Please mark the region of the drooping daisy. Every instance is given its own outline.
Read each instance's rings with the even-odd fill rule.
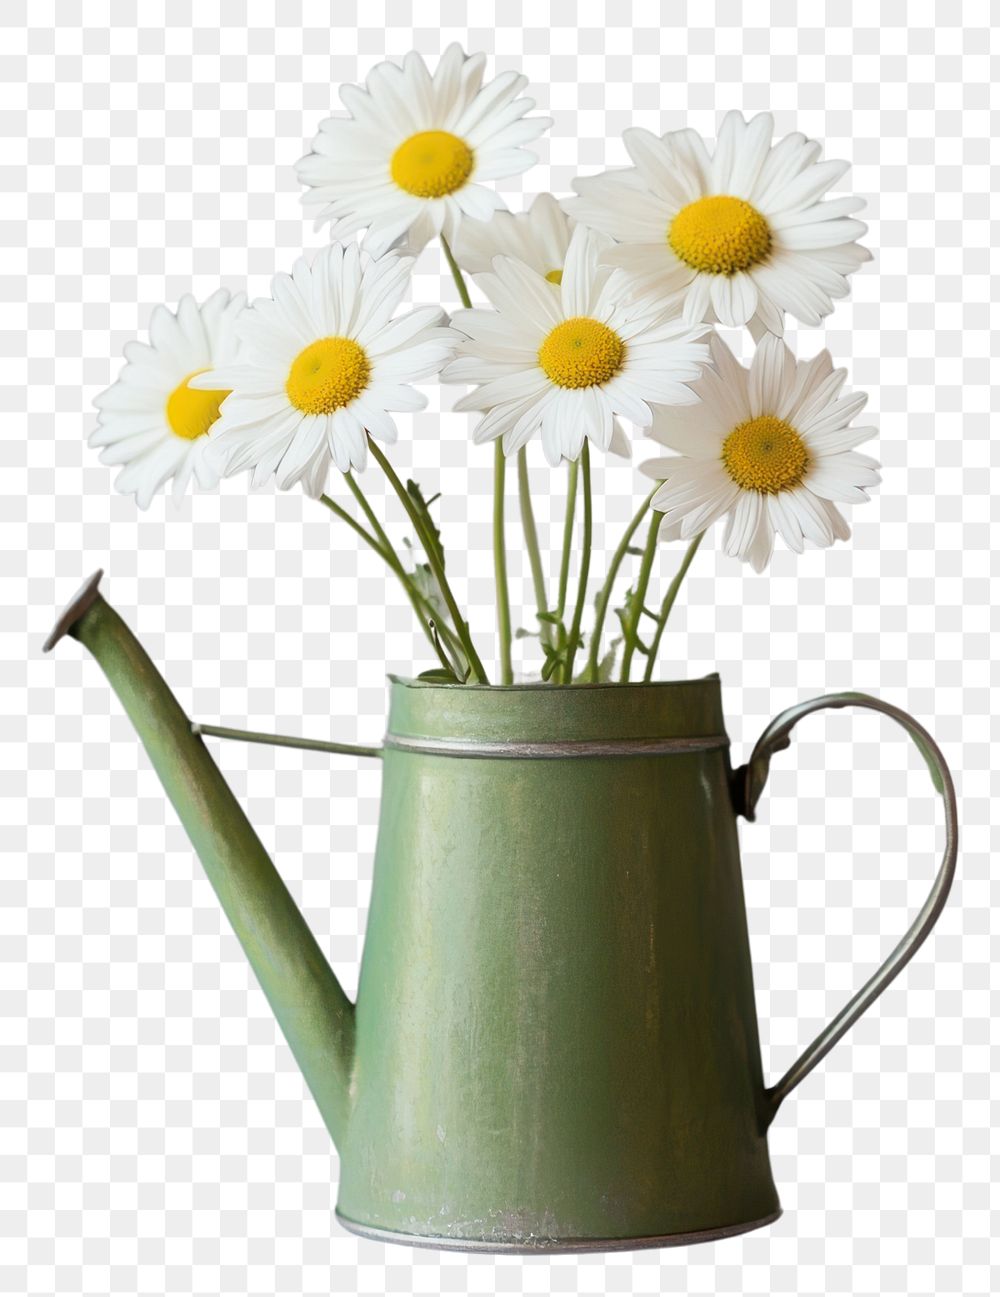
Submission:
[[[408,53],[401,67],[386,61],[370,71],[365,88],[343,85],[340,92],[349,116],[324,119],[309,154],[298,163],[298,179],[309,187],[302,202],[319,208],[317,223],[331,222],[331,238],[341,241],[368,226],[365,247],[377,256],[403,237],[414,252],[441,233],[453,244],[462,216],[486,220],[502,202],[483,182],[520,174],[538,159],[522,147],[537,138],[552,123],[548,117],[524,118],[535,102],[519,96],[528,79],[510,70],[483,87],[484,54],[466,56],[458,44],[447,47],[432,77],[419,53]]]
[[[868,227],[849,215],[865,205],[855,196],[819,201],[849,168],[846,162],[818,160],[822,145],[796,132],[772,146],[773,118],[765,112],[746,122],[738,112],[728,112],[722,123],[713,155],[693,129],[670,132],[660,138],[640,128],[625,131],[624,141],[635,167],[574,181],[579,196],[564,203],[570,215],[614,237],[620,244],[608,256],[609,262],[626,270],[636,290],[675,300],[688,322],[715,320],[735,327],[753,321],[754,332],[782,333],[784,312],[815,326],[848,291],[847,277],[871,256],[856,241]]]
[[[101,447],[100,462],[123,466],[114,483],[119,492],[133,494],[140,509],[147,509],[157,491],[172,478],[175,497],[181,495],[193,478],[203,490],[217,485],[219,470],[207,452],[216,432],[219,409],[229,390],[197,390],[190,385],[198,374],[232,359],[237,344],[233,325],[245,306],[245,296],[219,289],[201,306],[188,294],[181,299],[175,314],[163,305],[154,309],[149,326],[149,344],[132,340],[123,348],[126,361],[117,381],[93,400],[98,412],[98,426],[89,437],[90,446]]]
[[[552,465],[579,457],[585,436],[602,449],[616,448],[624,439],[617,415],[645,428],[652,422],[651,401],[680,404],[697,399],[685,383],[697,378],[708,355],[703,326],[692,328],[667,313],[659,303],[621,301],[619,274],[599,260],[611,240],[580,225],[572,233],[560,285],[552,283],[535,270],[509,257],[496,257],[491,272],[474,277],[496,310],[476,309],[455,312],[452,323],[468,339],[459,347],[459,356],[442,373],[443,381],[481,385],[457,402],[454,409],[485,412],[473,435],[477,444],[502,437],[505,454],[512,455],[539,430],[546,457]]]
[[[467,220],[461,224],[454,249],[455,257],[463,269],[472,274],[490,272],[494,256],[504,255],[522,262],[554,284],[560,284],[572,228],[572,224],[553,195],[544,193],[536,197],[527,211],[516,214],[500,210],[487,221]]]
[[[762,339],[747,370],[716,335],[711,336],[712,364],[693,387],[701,402],[681,409],[657,409],[650,436],[681,455],[647,461],[641,469],[663,484],[652,500],[668,525],[679,524],[681,538],[691,538],[728,514],[724,550],[762,571],[771,557],[775,531],[799,554],[808,542],[821,548],[849,537],[850,531],[835,502],[863,502],[879,479],[877,462],[853,449],[876,434],[876,428],[852,426],[852,420],[868,400],[864,393],[842,394],[846,370],[835,370],[827,350],[808,361],[797,361],[783,341],[769,334]]]
[[[366,466],[366,432],[390,444],[398,434],[389,412],[423,409],[427,399],[408,384],[437,372],[453,352],[454,338],[439,307],[421,307],[391,319],[408,285],[413,259],[391,253],[376,261],[354,244],[324,247],[312,263],[301,257],[290,275],[279,273],[272,281],[272,299],[258,299],[238,320],[239,352],[235,362],[200,376],[194,384],[231,389],[213,442],[226,460],[226,475],[252,469],[255,487],[274,475],[281,490],[301,481],[310,495],[322,494],[331,459],[341,471]]]

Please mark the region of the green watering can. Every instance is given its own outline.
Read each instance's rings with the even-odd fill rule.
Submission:
[[[953,782],[937,746],[921,725],[896,708],[862,694],[837,694],[792,707],[767,727],[745,767],[731,768],[718,677],[658,684],[486,688],[393,679],[387,736],[381,749],[313,744],[383,759],[384,778],[376,861],[357,1005],[348,999],[200,736],[210,729],[192,724],[131,632],[98,591],[99,572],[66,608],[45,648],[68,632],[95,655],[140,736],[284,1032],[341,1156],[338,1220],[349,1230],[375,1239],[473,1251],[539,1252],[626,1249],[719,1239],[772,1223],[781,1213],[769,1163],[766,1132],[780,1104],[909,962],[940,914],[953,879],[958,846]],[[812,712],[846,705],[873,709],[897,720],[919,745],[944,801],[946,843],[943,863],[919,917],[885,963],[775,1085],[764,1084],[735,818],[752,820],[773,753],[788,746],[794,725]]]

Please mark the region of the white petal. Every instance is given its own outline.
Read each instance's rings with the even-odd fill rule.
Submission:
[[[712,286],[714,277],[702,274],[698,274],[690,283],[684,299],[683,314],[684,321],[693,325],[704,321],[708,316],[710,307],[712,303]]]
[[[781,231],[789,227],[828,221],[852,214],[865,206],[864,200],[854,196],[847,196],[840,198],[817,203],[807,207],[785,212],[772,212],[767,219],[773,231]]]
[[[818,547],[827,547],[833,544],[834,536],[829,517],[816,496],[805,487],[800,486],[783,494],[783,499],[794,512],[804,539]]]
[[[731,176],[746,133],[746,124],[741,114],[734,110],[727,112],[720,127],[715,150],[712,161],[711,184],[713,193],[725,194],[730,192]]]
[[[731,276],[717,275],[706,278],[710,284],[711,302],[720,323],[729,327],[741,327],[753,316],[757,305],[757,292],[751,279],[746,273]]]
[[[864,222],[848,218],[796,224],[787,224],[776,230],[776,242],[780,247],[795,250],[823,249],[853,242],[864,236],[868,228]]]
[[[782,212],[813,205],[849,168],[849,163],[835,160],[829,160],[811,165],[774,192],[768,203],[768,210]]]
[[[610,238],[581,225],[574,229],[566,254],[560,290],[561,308],[565,318],[597,315],[600,293],[612,273],[608,267],[599,265],[600,255],[611,247]]]
[[[665,406],[653,405],[653,422],[647,434],[659,443],[694,459],[718,459],[722,441],[734,425],[723,421],[712,427],[710,420],[704,417],[703,406],[694,411],[687,407],[676,410]]]
[[[796,553],[802,553],[804,549],[804,537],[799,514],[794,506],[791,491],[766,496],[765,503],[772,526],[782,537],[788,547]]]
[[[484,383],[474,391],[461,398],[455,404],[454,409],[460,411],[475,409],[488,409],[493,405],[524,399],[530,396],[538,395],[551,385],[543,371],[537,366],[530,370],[526,370]]]
[[[815,286],[782,268],[778,258],[773,258],[771,262],[757,265],[749,273],[753,278],[762,297],[767,297],[777,307],[793,314],[805,324],[815,327],[832,308],[832,302],[827,294],[817,291]]]
[[[767,334],[758,345],[749,371],[748,390],[751,417],[769,414],[777,415],[782,408],[787,394],[794,384],[795,374],[795,362],[792,353],[782,340]]]
[[[326,486],[331,458],[328,452],[316,455],[312,463],[303,474],[301,481],[304,490],[310,497],[318,499],[323,493]]]
[[[731,557],[747,560],[753,546],[759,559],[764,547],[758,528],[763,528],[768,537],[773,530],[767,518],[767,512],[761,495],[755,492],[740,492],[729,518],[723,541],[723,550]],[[756,570],[760,571],[766,563],[766,557],[759,567],[754,563]],[[770,548],[768,543],[767,554],[769,558]]]
[[[494,273],[478,276],[476,282],[498,310],[512,319],[526,319],[534,326],[546,333],[556,326],[562,318],[558,288],[524,265],[510,258],[499,257],[494,260]]]
[[[818,409],[812,409],[800,418],[799,429],[810,443],[814,445],[814,439],[820,438],[825,434],[843,429],[867,403],[867,393],[860,392],[851,394]]]
[[[632,451],[631,443],[618,419],[612,418],[612,433],[608,448],[608,452],[623,458],[631,458]]]
[[[817,503],[825,512],[832,533],[835,539],[845,541],[850,538],[851,530],[845,519],[833,503],[819,497],[815,497]]]
[[[878,429],[871,426],[845,426],[817,435],[811,432],[807,438],[810,449],[818,455],[824,456],[850,450],[861,444],[878,436]]]
[[[760,113],[749,122],[744,133],[742,142],[734,157],[728,181],[727,193],[748,200],[756,184],[764,161],[770,149],[774,126],[773,117],[768,113]]]
[[[672,463],[662,461],[657,465],[665,474],[665,479],[653,498],[653,507],[662,512],[669,523],[680,523],[680,533],[683,538],[688,538],[711,525],[734,505],[740,493],[740,488],[731,480],[719,461],[692,461],[680,457]]]
[[[647,185],[654,193],[667,199],[679,209],[691,201],[691,186],[679,181],[677,160],[668,144],[648,131],[640,128],[628,128],[623,134],[623,141],[638,171]],[[660,229],[665,235],[665,226]]]
[[[783,336],[783,316],[781,310],[761,291],[759,283],[754,282],[757,289],[757,310],[755,316],[748,322],[748,326],[755,341],[759,341],[763,334],[767,332],[779,337]]]
[[[774,539],[774,531],[766,509],[762,507],[758,511],[756,527],[749,540],[743,556],[758,573],[762,572],[769,562],[773,551]]]
[[[821,151],[820,144],[808,140],[800,133],[793,133],[778,142],[771,150],[761,167],[758,179],[750,198],[753,205],[766,215],[777,208],[784,187],[796,176],[811,165]]]
[[[690,194],[691,201],[710,192],[712,164],[703,140],[697,132],[688,127],[671,133],[664,137],[683,174],[691,177],[692,183]]]
[[[164,442],[173,439],[174,435],[166,426],[161,424],[136,435],[124,438],[108,443],[104,443],[94,440],[93,435],[89,440],[89,444],[93,446],[103,445],[103,449],[99,457],[101,463],[108,465],[127,464],[140,458]]]
[[[539,396],[534,396],[498,407],[488,413],[474,431],[473,439],[476,444],[502,436],[505,450],[508,454],[527,442],[539,427],[545,409],[556,397],[556,389],[548,389]]]
[[[866,488],[877,485],[880,480],[879,475],[869,459],[854,452],[844,452],[839,454],[820,457],[810,467],[805,478],[805,485],[817,495],[832,501],[861,503],[868,499]]]

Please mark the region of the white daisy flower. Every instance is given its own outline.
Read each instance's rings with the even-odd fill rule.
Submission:
[[[366,467],[368,433],[390,444],[397,438],[397,428],[388,411],[415,411],[424,407],[427,398],[407,384],[438,372],[454,350],[454,337],[439,307],[419,307],[397,318],[391,318],[409,284],[412,259],[391,252],[377,261],[353,244],[327,246],[311,262],[299,258],[290,275],[279,273],[272,281],[272,298],[256,300],[237,324],[240,347],[236,362],[200,376],[194,383],[231,389],[213,442],[226,458],[225,475],[252,469],[254,487],[274,475],[281,490],[301,481],[310,495],[322,494],[331,459],[341,472]]]
[[[452,324],[467,336],[456,359],[442,372],[442,381],[481,385],[456,403],[454,409],[485,411],[473,434],[476,444],[502,437],[505,454],[512,455],[540,429],[544,453],[551,464],[578,459],[586,436],[602,449],[621,451],[625,438],[616,420],[619,415],[644,428],[653,420],[649,402],[681,404],[697,399],[685,383],[698,378],[709,348],[699,340],[707,330],[705,326],[689,327],[655,303],[622,301],[620,275],[599,260],[611,241],[581,225],[572,234],[559,286],[517,260],[501,256],[494,259],[492,272],[474,277],[495,308],[457,311]]]
[[[377,256],[403,237],[414,252],[441,233],[452,244],[463,215],[486,221],[502,203],[497,194],[481,183],[523,173],[538,159],[523,148],[551,125],[549,117],[523,118],[535,101],[519,97],[528,79],[510,70],[483,87],[484,54],[468,56],[454,43],[443,54],[432,77],[419,53],[409,52],[401,67],[386,61],[370,71],[365,88],[344,85],[339,92],[349,115],[323,120],[310,153],[297,164],[298,179],[309,188],[302,202],[321,208],[316,222],[331,221],[331,238],[341,241],[368,226],[365,247]]]
[[[147,509],[157,491],[172,478],[175,497],[181,495],[193,478],[203,490],[216,486],[220,475],[207,450],[214,439],[220,407],[229,390],[194,390],[191,382],[204,371],[232,359],[237,344],[233,325],[245,306],[245,296],[218,289],[201,307],[190,294],[182,298],[174,315],[166,306],[156,306],[149,324],[149,344],[131,340],[124,348],[126,363],[115,383],[93,400],[98,412],[98,426],[88,439],[91,446],[101,447],[100,462],[123,466],[114,484],[121,493],[134,494],[138,507]]]
[[[659,137],[639,128],[626,131],[623,138],[635,167],[574,181],[579,196],[564,203],[570,215],[614,237],[619,243],[607,259],[628,272],[635,289],[675,301],[689,323],[716,319],[728,327],[753,322],[754,332],[782,333],[784,312],[814,327],[848,291],[847,277],[871,256],[856,241],[868,227],[849,216],[865,204],[856,196],[819,201],[848,169],[848,162],[818,161],[821,145],[796,132],[772,147],[773,117],[765,112],[746,122],[738,112],[729,112],[722,122],[714,154],[710,155],[701,137],[689,128]]]
[[[461,224],[453,251],[460,266],[469,273],[477,274],[491,271],[494,256],[501,255],[511,257],[527,265],[552,283],[560,284],[573,224],[551,194],[544,193],[536,197],[527,212],[515,214],[499,210],[489,221],[467,220]]]
[[[650,436],[681,455],[647,461],[641,470],[663,484],[653,499],[653,507],[664,513],[667,525],[679,524],[681,537],[688,540],[728,513],[724,544],[725,553],[750,562],[759,573],[769,563],[776,531],[793,551],[802,553],[806,542],[821,548],[849,537],[850,530],[835,504],[867,501],[867,489],[879,483],[878,462],[855,451],[854,447],[876,435],[876,428],[850,426],[868,398],[864,393],[841,394],[847,371],[834,370],[829,352],[823,351],[810,361],[797,361],[782,340],[768,334],[759,344],[749,370],[740,365],[722,340],[711,336],[712,365],[693,386],[701,402],[681,409],[657,409]]]

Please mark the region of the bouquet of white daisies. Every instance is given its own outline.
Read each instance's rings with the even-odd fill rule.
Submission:
[[[472,440],[495,443],[494,548],[501,684],[513,681],[506,555],[507,459],[516,458],[517,495],[537,605],[542,679],[557,684],[631,679],[637,654],[648,681],[677,591],[706,529],[725,518],[724,551],[763,570],[777,534],[796,552],[850,535],[838,505],[863,500],[878,481],[877,463],[855,450],[875,429],[853,424],[867,397],[848,392],[827,351],[800,362],[782,340],[784,314],[816,326],[848,290],[848,276],[867,259],[857,197],[825,198],[848,164],[820,159],[820,145],[796,133],[774,144],[772,117],[726,114],[712,152],[693,130],[625,133],[631,167],[576,180],[574,198],[538,197],[525,213],[510,214],[487,182],[523,172],[537,159],[525,148],[551,125],[522,94],[526,78],[511,71],[483,84],[484,58],[451,46],[431,74],[419,54],[376,66],[362,87],[341,87],[346,113],[326,119],[297,171],[319,222],[329,222],[332,244],[273,279],[272,296],[252,303],[221,288],[201,304],[186,295],[173,313],[161,305],[151,316],[148,343],[130,342],[118,381],[96,399],[98,426],[90,437],[105,463],[122,466],[115,485],[145,509],[162,486],[212,488],[223,475],[250,471],[253,484],[301,485],[356,532],[398,576],[440,665],[423,675],[453,682],[490,683],[447,578],[443,540],[419,486],[400,480],[384,450],[398,437],[393,413],[420,410],[427,400],[412,384],[434,377],[471,387],[454,409],[479,413]],[[590,448],[629,454],[622,418],[674,453],[641,465],[654,484],[627,527],[598,591],[587,626],[592,524]],[[549,596],[532,508],[526,446],[536,436],[552,468],[567,464],[566,514],[557,589]],[[464,310],[419,307],[400,313],[416,253],[439,240]],[[357,478],[371,457],[397,493],[424,557],[404,561]],[[660,607],[646,606],[654,559],[664,539],[689,543]],[[621,630],[605,648],[606,625],[622,563],[640,553],[638,574],[615,611]],[[748,327],[757,348],[748,369],[740,364],[712,326]],[[357,505],[354,513],[325,493],[335,467]],[[485,301],[474,307],[465,274]]]

